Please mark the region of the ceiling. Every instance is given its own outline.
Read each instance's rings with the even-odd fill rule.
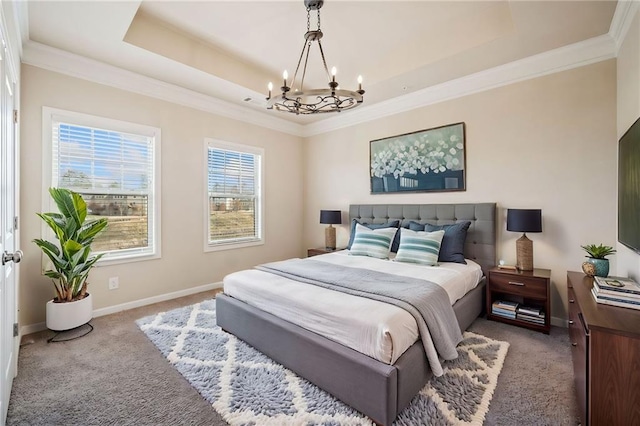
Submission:
[[[279,87],[283,69],[292,75],[303,44],[307,13],[302,0],[260,1],[28,1],[28,39],[34,42],[107,64],[264,114],[301,124],[332,118],[333,114],[302,116],[265,110],[268,81]],[[327,0],[321,10],[322,43],[329,68],[336,65],[340,87],[355,90],[357,75],[363,75],[365,93],[364,108],[394,98],[408,95],[420,90],[609,33],[616,6],[616,1],[355,1]],[[307,81],[311,87],[325,87],[320,59],[311,56]],[[312,13],[311,29],[315,29],[315,17]]]

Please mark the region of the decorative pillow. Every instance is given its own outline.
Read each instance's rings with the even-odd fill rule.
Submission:
[[[396,228],[391,227],[375,229],[371,229],[358,223],[356,227],[354,239],[349,254],[351,255],[364,256],[368,256],[376,258],[384,259],[388,258],[391,244],[397,231]]]
[[[471,224],[470,220],[454,224],[436,226],[438,225],[425,224],[424,231],[431,232],[441,230],[445,230],[444,238],[443,238],[438,261],[441,262],[452,262],[466,264],[464,256],[464,247],[468,230]]]
[[[410,221],[408,225],[408,227],[410,230],[417,231],[424,231],[425,229],[425,224],[422,224],[414,221]]]
[[[414,263],[432,266],[437,265],[438,259],[438,254],[440,250],[441,244],[445,231],[441,230],[433,232],[415,231],[409,229],[401,228],[400,232],[401,235],[399,248],[396,256],[394,260],[400,262]]]
[[[362,223],[357,220],[359,219],[352,219],[351,223],[350,238],[346,249],[350,249],[353,243],[355,235],[356,224],[360,224],[370,229],[395,228],[399,228],[400,220],[395,220],[382,224],[372,224]],[[394,239],[394,242],[392,247],[392,251],[395,252],[397,251],[397,247],[399,243],[399,235],[398,233]]]

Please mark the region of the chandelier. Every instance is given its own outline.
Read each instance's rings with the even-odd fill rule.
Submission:
[[[323,34],[320,28],[320,10],[325,0],[304,0],[307,12],[307,31],[304,36],[305,41],[291,83],[291,87],[287,85],[288,74],[286,69],[283,74],[284,85],[280,88],[281,94],[272,97],[273,84],[270,82],[268,86],[267,108],[297,114],[313,114],[331,112],[338,112],[354,108],[363,102],[362,77],[358,76],[358,91],[340,89],[336,77],[336,70],[334,66],[330,75],[327,66],[321,42]],[[304,90],[304,84],[310,52],[315,41],[317,44],[327,78],[328,88]],[[310,18],[312,9],[316,11],[317,21],[317,29],[310,30]],[[297,80],[300,75],[299,85],[296,85]]]

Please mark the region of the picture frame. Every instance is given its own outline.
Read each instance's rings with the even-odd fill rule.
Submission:
[[[371,194],[380,194],[414,192],[435,192],[466,191],[466,167],[465,122],[459,122],[438,127],[370,141],[370,174]]]

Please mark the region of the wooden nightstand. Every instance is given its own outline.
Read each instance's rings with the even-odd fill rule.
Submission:
[[[531,271],[523,271],[495,268],[490,269],[486,290],[486,306],[488,319],[516,325],[549,334],[550,328],[550,279],[551,271],[546,269],[535,269]],[[526,320],[524,316],[511,318],[492,313],[493,303],[497,301],[516,302],[519,307],[527,307],[544,312],[544,323],[537,323],[532,320]]]
[[[324,248],[310,248],[312,249],[308,249],[307,254],[308,257],[310,257],[323,254],[332,253],[336,251],[343,250],[343,248],[337,248],[333,250]]]

